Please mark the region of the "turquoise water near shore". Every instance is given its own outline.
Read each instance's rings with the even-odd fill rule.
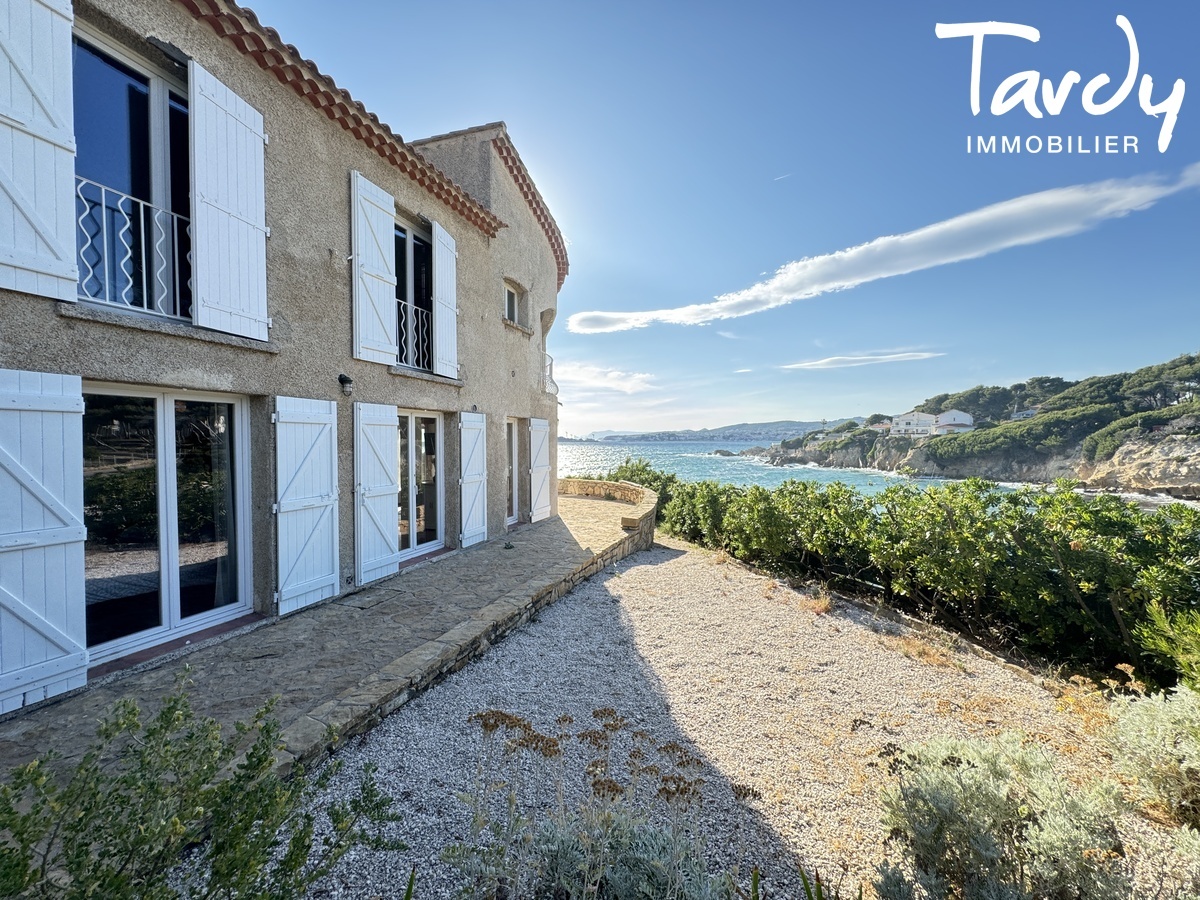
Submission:
[[[895,482],[906,480],[904,476],[872,470],[819,468],[814,466],[772,466],[756,457],[726,457],[714,455],[713,450],[723,449],[735,452],[755,446],[751,443],[727,442],[609,442],[587,443],[559,442],[558,447],[558,471],[560,476],[584,476],[604,473],[623,463],[628,458],[644,458],[656,469],[673,473],[685,481],[713,480],[742,486],[757,485],[772,489],[788,480],[804,480],[822,483],[843,482],[865,493],[874,493]]]

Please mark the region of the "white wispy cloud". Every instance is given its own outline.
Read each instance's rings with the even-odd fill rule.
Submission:
[[[645,327],[656,322],[691,325],[739,317],[877,280],[985,256],[1011,248],[1078,234],[1111,219],[1149,208],[1165,197],[1200,186],[1200,162],[1186,167],[1176,178],[1140,177],[1107,180],[1028,194],[982,208],[899,235],[884,236],[855,247],[786,264],[771,277],[748,288],[716,297],[713,301],[669,309],[622,312],[593,311],[573,314],[568,321],[568,330],[578,333],[613,332]]]
[[[749,368],[742,368],[740,369],[734,370],[734,374],[742,374],[751,373],[753,370]]]
[[[577,392],[616,392],[626,394],[636,394],[655,389],[654,375],[648,373],[630,372],[595,365],[562,361],[555,363],[554,379],[559,386]]]
[[[780,366],[780,368],[792,370],[805,369],[827,369],[871,365],[896,362],[922,360],[946,355],[938,352],[896,351],[887,351],[870,354],[861,354],[845,356],[836,356],[815,360],[804,361]]]
[[[721,337],[730,340],[737,340],[741,339],[738,335],[730,331],[723,330],[721,331],[717,331],[716,334]]]

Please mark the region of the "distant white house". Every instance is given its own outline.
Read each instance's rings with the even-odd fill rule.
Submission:
[[[1024,420],[1029,419],[1037,415],[1040,410],[1040,406],[1033,406],[1013,413],[1010,417],[1010,420]]]
[[[968,432],[974,430],[974,424],[973,417],[969,414],[959,410],[949,410],[937,416],[931,433],[938,435]]]
[[[960,433],[974,430],[974,421],[971,415],[959,410],[950,410],[938,415],[934,415],[913,411],[895,417],[890,428],[890,435],[925,436]]]
[[[878,433],[887,433],[891,431],[893,425],[891,420],[883,420],[883,421],[867,426],[868,429],[876,431]]]
[[[938,417],[934,415],[913,411],[894,417],[890,431],[890,435],[901,435],[924,436],[931,434]]]

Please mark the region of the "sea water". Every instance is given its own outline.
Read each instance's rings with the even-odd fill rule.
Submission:
[[[630,458],[647,460],[653,468],[673,473],[683,480],[692,482],[710,480],[742,486],[757,485],[772,489],[788,480],[804,480],[822,483],[843,482],[865,493],[874,493],[895,482],[906,480],[905,476],[873,470],[821,468],[811,465],[773,466],[761,457],[715,455],[714,450],[721,449],[733,452],[759,445],[742,442],[562,442],[558,443],[558,475],[563,476],[592,476],[606,473]]]

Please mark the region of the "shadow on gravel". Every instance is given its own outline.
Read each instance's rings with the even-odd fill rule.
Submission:
[[[470,716],[488,710],[502,710],[529,721],[540,733],[551,735],[597,727],[594,710],[611,707],[626,721],[610,751],[615,779],[629,779],[623,767],[636,730],[646,731],[657,746],[675,742],[697,759],[703,799],[695,818],[712,870],[739,872],[739,881],[747,884],[752,866],[762,869],[770,897],[803,897],[797,869],[801,861],[755,807],[755,791],[731,781],[686,735],[675,718],[663,682],[637,650],[637,635],[618,595],[622,579],[647,567],[659,568],[687,554],[685,550],[656,544],[595,576],[441,684],[401,708],[371,733],[351,742],[338,753],[344,767],[331,786],[329,798],[347,794],[366,764],[376,765],[378,782],[393,797],[400,820],[392,834],[411,848],[398,853],[356,849],[326,881],[315,897],[387,897],[406,881],[411,867],[417,866],[417,897],[451,897],[461,888],[462,876],[440,859],[446,846],[469,839],[471,796],[502,818],[508,785],[518,785],[520,815],[538,819],[555,810],[560,783],[569,807],[582,801],[587,790],[582,772],[597,752],[582,741],[566,741],[565,761],[548,762],[529,752],[506,753],[495,743],[489,744]],[[560,764],[576,777],[562,778]]]

